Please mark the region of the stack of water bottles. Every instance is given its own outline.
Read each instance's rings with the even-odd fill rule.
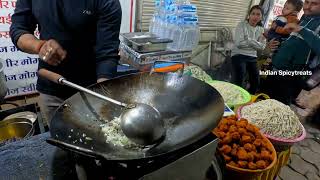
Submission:
[[[168,45],[167,49],[175,51],[190,51],[195,48],[198,44],[200,36],[200,32],[198,23],[197,8],[194,4],[191,4],[189,0],[155,0],[155,12],[149,26],[149,32],[156,35],[161,38],[166,38],[174,41]]]

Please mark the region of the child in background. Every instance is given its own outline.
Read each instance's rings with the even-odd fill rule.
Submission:
[[[273,39],[275,39],[279,41],[280,42],[284,40],[289,37],[290,33],[285,29],[284,28],[285,25],[289,23],[299,23],[298,14],[301,10],[303,6],[303,1],[301,0],[287,0],[282,11],[282,15],[279,16],[273,21],[272,26],[264,35],[265,35],[268,41],[268,42]]]

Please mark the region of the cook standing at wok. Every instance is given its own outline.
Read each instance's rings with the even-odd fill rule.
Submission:
[[[10,33],[13,43],[21,50],[27,53],[34,54],[38,54],[41,59],[38,69],[44,68],[62,75],[67,79],[82,86],[86,86],[112,78],[116,75],[116,70],[119,58],[118,54],[119,40],[119,34],[122,14],[119,0],[52,0],[48,1],[40,0],[17,0],[16,8],[12,17],[12,24],[10,28]],[[37,89],[40,93],[40,101],[39,103],[45,119],[50,120],[57,107],[67,98],[77,91],[68,87],[59,85],[43,78],[39,77],[37,83]],[[33,35],[37,25],[40,33],[40,40]]]

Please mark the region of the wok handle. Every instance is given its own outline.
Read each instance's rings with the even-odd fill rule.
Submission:
[[[38,75],[51,81],[59,84],[62,84],[61,79],[63,79],[63,76],[60,75],[51,71],[42,68],[42,70],[41,68],[38,72]]]

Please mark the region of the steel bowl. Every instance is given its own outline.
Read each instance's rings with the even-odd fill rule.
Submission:
[[[16,118],[12,119],[9,119],[4,121],[0,121],[0,143],[4,143],[6,141],[14,140],[19,139],[23,139],[32,136],[34,133],[34,127],[33,123],[29,119],[23,118]]]

